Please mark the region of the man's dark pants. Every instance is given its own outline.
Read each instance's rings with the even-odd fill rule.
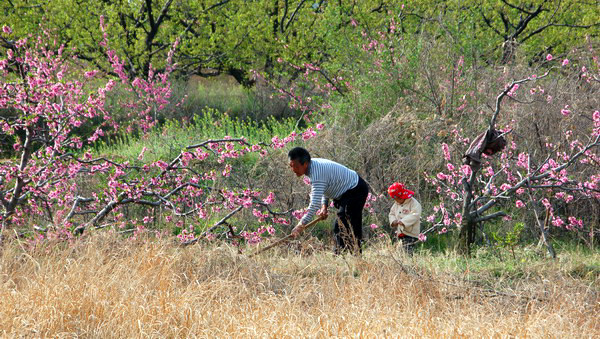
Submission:
[[[360,252],[360,248],[362,239],[362,213],[368,194],[368,186],[364,180],[359,177],[358,185],[342,194],[338,199],[334,199],[334,206],[338,209],[336,217],[334,221],[334,234],[337,246],[336,253],[341,250],[350,249],[353,253]],[[339,222],[341,219],[342,225]]]

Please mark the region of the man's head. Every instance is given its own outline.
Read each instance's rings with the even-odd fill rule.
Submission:
[[[301,147],[295,147],[288,152],[289,164],[293,172],[299,177],[307,173],[309,164],[311,159],[309,152],[305,149]]]

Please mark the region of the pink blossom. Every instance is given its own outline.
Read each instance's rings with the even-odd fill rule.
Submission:
[[[287,219],[283,218],[279,218],[275,217],[274,219],[273,217],[273,222],[280,224],[289,225],[289,221]]]
[[[443,143],[442,146],[442,148],[445,160],[448,161],[450,161],[451,157],[448,145],[445,143]]]
[[[541,201],[545,208],[546,206],[546,209],[551,209],[551,205],[548,199],[547,198],[543,198],[545,199],[541,199],[543,200]]]
[[[577,228],[582,229],[583,227],[583,221],[572,216],[570,216],[569,218],[568,216],[569,225],[573,228]]]
[[[455,220],[456,224],[461,224],[462,222],[462,213],[456,213],[455,216]]]
[[[524,168],[528,168],[529,160],[529,155],[526,153],[520,153],[518,156],[517,166]]]
[[[553,58],[554,57],[550,54],[549,53],[546,57],[547,62],[548,61],[551,61]]]
[[[443,221],[442,221],[445,226],[449,226],[451,223],[451,221],[448,215],[446,213],[443,217]]]
[[[307,140],[315,136],[316,134],[316,133],[312,128],[308,128],[305,132],[302,133],[302,136],[303,140]]]
[[[89,71],[84,73],[84,77],[88,79],[93,77],[99,72],[96,70],[91,70],[93,71]]]
[[[565,58],[562,62],[561,65],[564,66],[568,65],[569,64],[569,60]]]
[[[297,219],[301,219],[307,212],[307,210],[296,210],[292,212],[292,216],[296,218]]]
[[[273,192],[270,192],[268,196],[262,201],[266,204],[269,205],[273,203],[275,199],[275,196]]]
[[[510,91],[506,94],[511,97],[514,96],[517,90],[519,89],[520,85],[518,84],[514,84]]]
[[[571,112],[571,111],[565,108],[561,109],[561,114],[565,116],[568,116]]]
[[[374,230],[378,228],[378,225],[374,224],[371,224],[370,227],[371,230]]]
[[[552,224],[557,227],[561,227],[564,226],[565,222],[559,217],[552,216]]]
[[[521,208],[525,207],[525,205],[521,200],[517,200],[516,203],[515,202],[517,208]]]
[[[7,34],[11,34],[12,32],[12,30],[9,26],[5,25],[2,28],[3,32]]]
[[[461,168],[462,171],[464,175],[468,177],[469,176],[470,176],[472,172],[471,167],[467,165],[463,165]]]
[[[15,45],[18,49],[19,48],[23,47],[27,42],[27,38],[24,38],[19,40],[15,43]]]
[[[426,241],[427,238],[425,234],[421,233],[420,233],[418,237],[419,241],[423,242]]]

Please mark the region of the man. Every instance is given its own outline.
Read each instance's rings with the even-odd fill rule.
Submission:
[[[349,248],[354,253],[360,250],[362,235],[362,213],[368,194],[368,185],[356,172],[338,163],[325,159],[316,158],[312,159],[308,151],[300,146],[289,151],[288,156],[291,169],[299,177],[306,175],[311,181],[310,205],[306,214],[292,231],[292,237],[298,236],[312,219],[317,211],[321,219],[327,218],[328,214],[329,199],[333,199],[334,205],[338,210],[334,225],[334,233],[336,241],[336,252]]]

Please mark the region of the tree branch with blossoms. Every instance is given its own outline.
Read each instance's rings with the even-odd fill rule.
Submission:
[[[0,117],[0,129],[14,140],[11,151],[15,156],[0,163],[0,220],[3,228],[32,225],[31,230],[44,229],[47,236],[70,238],[90,227],[99,228],[113,225],[118,228],[133,227],[134,236],[157,217],[182,227],[186,221],[199,222],[229,211],[215,226],[220,226],[239,212],[250,210],[259,223],[290,224],[283,216],[289,216],[291,211],[277,211],[271,207],[276,195],[236,186],[231,176],[236,174],[235,160],[251,152],[265,156],[270,148],[280,149],[297,138],[310,139],[317,133],[311,128],[299,134],[293,132],[286,136],[273,136],[270,142],[261,141],[252,144],[243,137],[235,138],[227,136],[200,141],[184,147],[176,157],[167,162],[162,160],[143,163],[145,147],[135,163],[93,154],[90,146],[110,134],[128,133],[137,127],[145,134],[157,124],[157,115],[171,99],[169,75],[174,70],[171,60],[177,41],[168,54],[167,66],[163,72],[150,71],[146,79],[129,79],[123,69],[123,64],[117,53],[109,48],[109,41],[101,19],[103,33],[102,46],[118,80],[110,78],[99,85],[98,69],[73,68],[62,46],[46,42],[53,41],[49,33],[36,39],[9,40],[12,30],[4,25],[0,37],[0,50],[6,50],[7,59],[0,59],[0,75],[4,81],[0,88],[0,108],[14,113]],[[134,118],[131,124],[120,126],[106,106],[107,94],[120,86],[128,88],[136,100],[123,99],[119,104]],[[260,242],[260,233],[274,233],[274,226],[263,226],[256,232],[240,231],[241,237],[251,243]],[[129,205],[136,205],[143,221],[124,217],[124,212]],[[181,239],[196,235],[185,229]],[[202,234],[211,237],[212,227]],[[49,227],[37,226],[40,222],[47,223]]]

